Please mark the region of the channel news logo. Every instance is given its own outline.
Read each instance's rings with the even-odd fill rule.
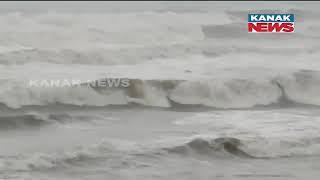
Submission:
[[[294,23],[295,19],[294,14],[248,14],[248,32],[251,33],[293,33],[294,31]]]

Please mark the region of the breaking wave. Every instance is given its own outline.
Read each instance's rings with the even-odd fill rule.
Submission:
[[[84,163],[88,163],[98,161],[108,160],[109,167],[117,168],[115,167],[137,166],[137,163],[135,162],[130,163],[127,159],[128,153],[120,147],[117,146],[111,142],[103,141],[102,142],[85,147],[79,147],[71,151],[62,151],[54,153],[43,153],[25,154],[13,155],[15,156],[2,157],[0,161],[0,170],[9,171],[21,171],[19,172],[28,171],[34,171],[46,169],[61,168],[80,165]]]
[[[154,80],[130,79],[130,86],[126,88],[125,87],[119,88],[90,87],[86,86],[82,87],[64,87],[48,88],[19,86],[11,84],[4,86],[0,94],[0,102],[10,108],[21,108],[24,106],[45,106],[49,105],[62,104],[78,106],[98,106],[119,105],[138,104],[146,106],[164,107],[169,108],[178,105],[198,105],[216,108],[228,109],[229,108],[249,108],[259,106],[264,106],[281,105],[286,106],[296,104],[314,105],[319,107],[320,103],[319,95],[320,89],[320,73],[316,71],[303,70],[287,75],[277,75],[268,79],[245,79],[239,78],[186,80]]]
[[[245,139],[240,139],[232,137],[220,137],[216,138],[206,137],[194,137],[184,142],[179,145],[172,145],[168,147],[162,148],[165,152],[186,156],[203,156],[213,158],[234,158],[232,157],[255,159],[264,159],[283,158],[305,156],[319,156],[320,143],[319,138],[315,138],[287,139],[265,139],[261,138]],[[308,151],[305,151],[307,147]]]
[[[299,104],[320,105],[319,92],[319,73],[315,71],[301,71],[291,74],[276,76],[264,79],[229,77],[231,78],[218,78],[213,77],[198,80],[174,79],[175,74],[165,80],[154,79],[149,81],[139,77],[135,80],[133,75],[125,78],[131,78],[129,88],[104,89],[100,88],[36,88],[27,86],[18,82],[14,82],[18,75],[17,71],[26,68],[22,65],[30,63],[31,67],[36,67],[44,65],[63,64],[70,69],[52,68],[54,75],[69,74],[69,69],[76,70],[78,64],[97,65],[92,67],[87,66],[81,70],[95,69],[99,65],[115,65],[132,67],[139,64],[138,71],[144,72],[145,64],[169,64],[174,72],[178,66],[182,68],[192,66],[193,61],[187,66],[182,67],[175,63],[188,64],[186,59],[192,57],[205,56],[219,68],[233,68],[234,63],[244,67],[249,63],[262,67],[271,65],[273,69],[285,65],[287,61],[279,63],[275,60],[269,64],[265,63],[268,58],[293,58],[302,53],[304,59],[313,59],[303,64],[298,57],[288,68],[305,68],[307,64],[315,63],[313,56],[317,57],[318,47],[313,37],[309,37],[310,33],[301,34],[300,31],[293,34],[270,34],[265,36],[261,34],[249,34],[255,38],[263,37],[265,43],[260,47],[256,47],[256,41],[243,41],[248,35],[244,21],[248,12],[244,10],[224,10],[220,13],[210,11],[181,13],[171,12],[85,13],[53,13],[55,12],[28,14],[18,13],[5,13],[0,18],[3,26],[1,30],[6,36],[1,37],[0,56],[0,65],[5,73],[0,80],[0,103],[7,107],[17,109],[26,106],[45,106],[59,104],[64,104],[76,106],[98,106],[140,104],[145,106],[166,107],[174,107],[178,105],[197,105],[218,108],[248,108],[260,106]],[[300,10],[286,8],[285,12],[294,12],[305,16],[310,13]],[[317,27],[311,24],[302,27],[311,27],[311,31],[317,32]],[[274,38],[280,38],[281,42],[274,43]],[[206,66],[207,61],[196,64]],[[287,43],[288,38],[296,43]],[[267,9],[260,12],[273,12]],[[166,74],[158,70],[157,74]],[[27,27],[22,32],[20,27]],[[220,55],[227,58],[219,59]],[[115,23],[110,27],[110,21]],[[237,59],[240,54],[243,59]],[[261,58],[264,54],[266,59]]]
[[[183,140],[183,142],[178,142],[166,141],[165,144],[139,144],[124,142],[119,142],[106,141],[85,147],[79,147],[71,151],[65,151],[53,153],[37,153],[29,155],[21,155],[2,157],[0,164],[0,169],[7,171],[13,170],[26,171],[38,171],[36,170],[63,168],[73,166],[80,166],[84,164],[94,163],[104,161],[108,161],[108,167],[115,168],[147,166],[147,164],[141,162],[141,158],[154,158],[173,157],[170,155],[176,155],[184,157],[203,158],[209,160],[232,158],[257,159],[266,159],[283,158],[305,156],[319,156],[320,142],[319,138],[312,139],[282,140],[263,139],[243,140],[232,137],[193,137],[188,140]],[[308,147],[308,151],[305,151],[306,147]]]
[[[222,138],[210,139],[196,138],[182,145],[170,148],[164,148],[167,152],[172,153],[183,155],[192,155],[196,154],[208,156],[209,155],[212,157],[225,157],[229,155],[235,156],[243,158],[259,158],[245,152],[245,151],[241,149],[242,143],[239,139],[227,137]]]

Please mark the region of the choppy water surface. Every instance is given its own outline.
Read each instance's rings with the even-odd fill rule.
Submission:
[[[0,179],[147,179],[280,179],[318,179],[320,167],[320,119],[319,112],[320,99],[319,22],[317,18],[319,3],[305,2],[262,2],[258,3],[240,2],[234,3],[224,2],[79,2],[42,2],[3,2],[0,11]],[[281,12],[296,13],[295,34],[247,34],[246,29],[247,12]],[[130,88],[47,88],[29,87],[27,81],[37,79],[64,79],[97,80],[103,78],[129,78]]]

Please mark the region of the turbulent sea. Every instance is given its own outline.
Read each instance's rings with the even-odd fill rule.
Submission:
[[[1,2],[0,11],[0,179],[21,180],[104,180],[108,179],[121,180],[184,180],[188,179],[227,180],[255,179],[264,180],[318,180],[320,175],[320,23],[320,3],[316,2],[44,2]],[[247,34],[247,13],[295,13],[295,33],[285,34]],[[28,85],[29,80],[58,80],[65,79],[98,80],[104,78],[126,78],[130,80],[130,86],[126,88],[34,87]]]

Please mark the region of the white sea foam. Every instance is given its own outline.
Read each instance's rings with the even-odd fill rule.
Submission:
[[[131,6],[128,1],[118,6],[112,3],[94,7],[85,1],[81,10],[69,2],[56,8],[47,4],[39,7],[24,6],[11,10],[8,2],[0,6],[0,90],[1,136],[0,179],[149,179],[237,179],[245,177],[282,179],[318,179],[319,144],[320,67],[318,3],[292,2],[245,3],[189,2],[155,2]],[[292,13],[296,15],[296,32],[292,34],[247,34],[246,29],[247,11],[271,13],[275,12]],[[32,87],[27,83],[31,80],[54,80],[75,79],[83,81],[104,79],[103,78],[130,78],[130,86],[118,88],[84,87]],[[270,158],[262,161],[239,160],[239,158]],[[97,143],[106,138],[108,143]],[[312,156],[312,161],[307,161],[308,156]]]

